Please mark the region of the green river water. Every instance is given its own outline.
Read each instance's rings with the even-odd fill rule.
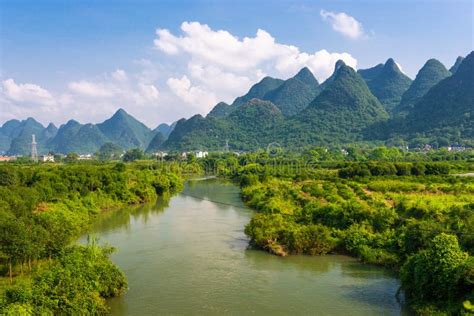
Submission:
[[[239,188],[232,184],[219,180],[202,180],[198,181],[188,181],[183,192],[173,197],[168,201],[160,200],[155,204],[115,211],[104,214],[93,228],[93,233],[101,243],[108,243],[119,249],[112,258],[126,274],[129,284],[129,289],[124,296],[109,301],[112,315],[250,315],[398,315],[407,313],[395,297],[400,283],[393,274],[381,268],[361,264],[354,259],[346,256],[332,255],[317,257],[301,256],[277,257],[261,251],[247,249],[248,241],[243,231],[253,212],[245,207],[239,197]]]

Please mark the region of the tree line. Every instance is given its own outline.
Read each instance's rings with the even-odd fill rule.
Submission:
[[[125,275],[108,259],[113,249],[92,243],[86,246],[71,246],[79,235],[85,232],[93,220],[102,210],[152,201],[158,196],[166,195],[180,190],[183,184],[183,180],[179,166],[173,167],[159,165],[155,163],[139,164],[124,164],[119,162],[104,164],[91,163],[55,165],[47,164],[9,164],[0,166],[0,271],[4,272],[12,286],[5,289],[0,304],[0,313],[11,314],[101,314],[107,310],[104,298],[118,295],[126,289]]]

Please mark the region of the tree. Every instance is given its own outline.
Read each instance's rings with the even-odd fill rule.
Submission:
[[[442,233],[434,238],[429,248],[421,251],[410,257],[408,259],[401,269],[401,280],[407,294],[416,300],[434,301],[452,299],[458,296],[460,291],[460,286],[464,265],[468,258],[468,254],[462,251],[460,247],[456,236]]]
[[[123,152],[123,150],[120,146],[110,142],[108,142],[101,146],[98,152],[97,153],[98,158],[101,160],[118,159]]]
[[[12,282],[13,274],[13,265],[17,263],[23,263],[26,259],[27,255],[27,249],[30,249],[27,231],[23,221],[17,219],[11,216],[2,217],[0,224],[0,252],[6,259],[8,263],[8,267],[10,282]]]
[[[123,156],[123,161],[126,162],[130,162],[141,159],[144,157],[144,151],[138,148],[134,148],[127,151],[126,152]]]
[[[71,153],[68,153],[65,159],[66,162],[70,162],[77,161],[79,157],[79,155],[78,154],[74,152],[69,152]]]

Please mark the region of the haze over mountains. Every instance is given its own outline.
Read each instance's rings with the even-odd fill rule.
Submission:
[[[232,104],[218,103],[206,117],[195,115],[188,119],[182,119],[171,126],[162,123],[153,131],[120,108],[110,119],[98,124],[84,124],[71,120],[57,128],[52,124],[45,127],[31,117],[23,121],[9,120],[0,129],[0,152],[6,152],[11,155],[25,155],[29,153],[31,134],[36,134],[40,153],[51,151],[63,153],[73,152],[86,153],[96,152],[103,144],[111,142],[125,149],[138,147],[148,151],[165,150],[190,150],[197,149],[220,150],[228,140],[231,150],[252,150],[276,142],[285,147],[294,148],[310,145],[341,145],[351,143],[385,143],[395,145],[407,144],[416,145],[425,144],[446,145],[454,142],[474,146],[474,53],[472,52],[465,58],[459,57],[449,71],[442,63],[434,59],[428,60],[413,80],[404,75],[392,58],[370,69],[354,70],[340,61],[336,63],[333,75],[320,85],[308,68],[303,68],[293,77],[286,80],[266,77],[251,87],[247,94],[237,98]]]

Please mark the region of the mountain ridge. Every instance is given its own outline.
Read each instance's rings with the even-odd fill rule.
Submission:
[[[452,75],[438,60],[430,59],[424,64],[413,81],[401,73],[393,58],[372,68],[355,70],[339,60],[335,65],[333,74],[320,85],[308,68],[303,68],[287,80],[266,77],[253,85],[245,95],[236,98],[232,104],[220,102],[204,117],[200,114],[169,124],[161,124],[152,130],[122,109],[118,109],[111,117],[98,124],[84,124],[71,120],[57,128],[53,123],[45,127],[31,118],[24,120],[9,120],[0,127],[0,152],[16,155],[29,155],[32,134],[36,134],[39,154],[51,151],[65,153],[72,151],[80,153],[93,153],[106,143],[114,144],[125,150],[138,147],[149,152],[159,150],[221,150],[227,142],[234,150],[253,150],[264,147],[273,142],[292,148],[299,148],[310,145],[334,145],[357,142],[399,143],[403,140],[416,144],[432,142],[442,144],[453,142],[474,145],[473,125],[474,91],[473,76],[474,72],[473,51],[467,57],[456,59],[457,69]],[[391,110],[383,96],[374,94],[374,87],[378,84],[386,89],[401,101]],[[395,78],[386,80],[387,73]],[[408,88],[399,88],[409,82]]]

